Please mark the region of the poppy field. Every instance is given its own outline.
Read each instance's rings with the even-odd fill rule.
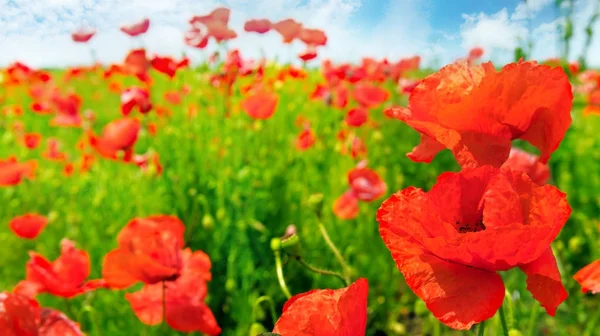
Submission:
[[[563,59],[525,60],[500,65],[481,61],[486,51],[475,47],[462,58],[437,70],[424,67],[419,56],[395,59],[371,57],[354,64],[315,59],[327,42],[327,33],[290,19],[276,22],[260,19],[247,21],[242,32],[229,27],[230,9],[221,8],[192,18],[182,37],[191,50],[216,47],[204,60],[153,54],[137,45],[118,63],[39,70],[18,61],[0,70],[0,328],[1,336],[122,335],[213,335],[350,336],[373,335],[597,335],[600,320],[600,256],[600,72]],[[296,40],[307,46],[294,63],[250,59],[226,44],[228,40],[264,33],[281,35],[283,49]],[[70,37],[83,48],[90,48],[96,31],[81,28]],[[120,28],[134,40],[149,30],[150,19]]]

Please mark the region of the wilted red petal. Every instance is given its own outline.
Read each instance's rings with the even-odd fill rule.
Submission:
[[[557,264],[551,248],[548,248],[539,258],[532,262],[520,267],[527,276],[527,289],[531,292],[534,297],[546,310],[549,315],[554,316],[557,308],[562,302],[566,300],[568,295],[563,285]]]
[[[21,238],[30,239],[35,239],[44,228],[48,222],[47,218],[38,214],[25,214],[27,215],[19,216],[14,218],[10,221],[9,225],[11,229],[15,234]]]
[[[576,273],[573,278],[580,284],[582,288],[582,292],[586,293],[591,291],[594,294],[600,293],[600,260],[596,260],[583,268]]]

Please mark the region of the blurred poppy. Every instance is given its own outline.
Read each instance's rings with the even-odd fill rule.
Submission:
[[[271,117],[275,112],[277,108],[279,98],[277,94],[267,91],[261,89],[257,92],[252,94],[244,99],[241,103],[241,107],[248,115],[254,119],[267,119]]]
[[[166,316],[166,323],[174,329],[183,332],[198,332],[209,335],[219,335],[221,330],[211,310],[204,302],[207,295],[207,287],[206,282],[212,279],[210,271],[211,265],[209,257],[202,251],[192,252],[189,248],[181,251],[181,274],[176,280],[164,283],[164,293],[162,284],[145,285],[139,292],[127,293],[126,297],[137,317],[144,323],[148,325],[156,325],[161,323]],[[163,292],[165,296],[163,302]]]
[[[430,162],[442,148],[451,149],[460,166],[469,167],[488,164],[497,167],[501,166],[508,157],[511,149],[511,140],[516,139],[526,140],[541,151],[540,162],[547,163],[552,152],[557,149],[571,123],[572,90],[567,76],[561,68],[555,68],[530,62],[520,62],[507,65],[497,72],[491,63],[470,67],[464,63],[451,64],[443,68],[438,72],[425,78],[414,90],[410,97],[408,109],[400,108],[392,108],[385,111],[388,115],[400,119],[421,133],[421,143],[407,156],[416,162]]]
[[[362,107],[356,107],[349,110],[346,115],[345,121],[347,125],[354,127],[359,127],[363,125],[368,119],[368,113],[369,113],[367,109]]]
[[[135,107],[140,113],[145,114],[149,112],[152,108],[152,102],[151,104],[149,93],[147,89],[136,87],[130,87],[121,93],[121,111],[122,115],[127,116],[132,112]]]
[[[255,20],[250,20],[244,23],[244,30],[247,32],[255,32],[261,34],[267,33],[267,32],[271,30],[272,24],[268,19],[253,19]]]
[[[354,88],[353,95],[354,99],[362,106],[368,108],[376,107],[386,101],[389,97],[389,93],[384,89],[380,87],[370,84],[364,83],[360,83]]]
[[[47,218],[38,214],[32,214],[34,213],[21,216],[14,217],[9,224],[10,228],[18,237],[26,239],[35,239],[40,233],[44,229],[48,222]]]
[[[573,278],[581,285],[583,293],[592,292],[590,293],[595,294],[600,293],[600,260],[596,260],[583,268],[576,273]]]
[[[352,191],[357,199],[368,202],[374,201],[384,195],[387,190],[387,185],[374,170],[364,167],[358,167],[351,170],[348,174],[348,181]]]
[[[139,120],[130,118],[124,118],[122,119],[114,120],[104,127],[101,138],[90,133],[88,136],[91,146],[101,155],[107,158],[116,159],[119,151],[126,151],[126,162],[131,154],[130,152],[136,141],[141,127]]]
[[[339,336],[364,335],[366,331],[367,317],[368,280],[361,278],[347,287],[335,290],[328,289],[320,290],[314,290],[294,296],[285,303],[281,316],[275,325],[273,332],[281,335],[316,336]]]
[[[35,170],[37,167],[37,161],[31,161],[19,163],[15,157],[10,157],[5,160],[0,159],[0,187],[12,186],[17,185],[22,182],[23,178],[33,178]]]
[[[132,37],[138,36],[142,34],[146,33],[149,28],[150,24],[150,20],[147,18],[145,18],[139,22],[130,25],[126,25],[121,27],[120,30],[126,34]]]
[[[20,282],[15,289],[15,292],[26,296],[33,297],[40,293],[48,293],[55,296],[69,298],[107,286],[103,279],[86,281],[90,273],[90,259],[88,253],[82,250],[76,249],[74,242],[66,239],[61,240],[61,255],[53,262],[48,261],[46,258],[34,252],[30,252],[30,259],[26,266],[26,280]]]
[[[276,30],[282,37],[284,43],[291,43],[294,39],[298,38],[302,30],[302,24],[292,19],[286,19],[281,21],[277,22],[272,25],[272,29]]]
[[[307,45],[318,46],[325,46],[327,42],[327,37],[325,33],[321,30],[317,29],[313,29],[303,28],[297,37]]]
[[[66,160],[66,154],[65,154],[60,151],[60,141],[55,138],[49,138],[48,141],[47,149],[42,156],[46,159],[54,161],[62,161]]]
[[[507,168],[513,170],[525,172],[531,179],[535,183],[539,185],[543,185],[547,183],[550,177],[550,170],[547,164],[540,163],[538,156],[526,152],[517,148],[512,148],[508,159],[502,166],[502,168]]]
[[[87,42],[95,35],[96,31],[95,29],[89,29],[81,28],[76,31],[72,33],[72,39],[74,42],[81,43],[85,43]]]
[[[442,173],[429,193],[412,186],[396,193],[384,201],[377,214],[381,236],[413,292],[423,300],[429,309],[441,322],[454,329],[470,329],[472,325],[491,318],[501,306],[505,295],[505,288],[501,277],[496,273],[518,267],[527,275],[527,288],[550,315],[554,315],[558,306],[567,298],[567,293],[562,284],[560,274],[550,246],[566,222],[571,212],[564,193],[551,185],[539,186],[533,183],[525,173],[484,166],[477,168],[465,168],[459,173]]]
[[[314,132],[309,128],[311,127],[307,126],[298,134],[298,136],[296,140],[296,148],[301,151],[304,151],[312,147],[316,141],[316,138]]]
[[[332,209],[334,213],[338,218],[346,220],[353,219],[357,217],[359,212],[358,199],[352,190],[348,190],[338,198],[334,201]]]
[[[306,50],[299,54],[298,57],[305,62],[315,59],[317,56],[317,51],[315,47],[309,46]]]
[[[136,164],[141,169],[145,171],[151,166],[154,167],[154,171],[156,172],[156,175],[161,175],[163,171],[163,167],[160,162],[159,153],[147,153],[143,155],[134,155],[132,160],[134,164]]]
[[[23,136],[23,142],[25,146],[29,149],[34,149],[38,147],[41,141],[42,136],[38,133],[28,133]]]
[[[195,16],[190,19],[190,24],[194,24],[199,23],[205,24],[208,22],[215,21],[225,25],[227,25],[229,21],[230,15],[230,9],[223,7],[219,7],[214,10],[207,15],[201,16]]]
[[[178,62],[176,62],[173,58],[169,57],[164,57],[156,56],[151,59],[151,64],[154,69],[172,78],[174,77],[177,71],[180,66]]]
[[[164,99],[171,104],[176,105],[180,104],[181,102],[181,94],[177,91],[166,91],[164,95]]]
[[[64,314],[54,309],[42,308],[40,314],[40,319],[38,327],[39,329],[39,336],[84,336],[80,329],[80,325],[71,320]]]
[[[184,244],[184,236],[185,225],[175,216],[157,215],[144,218],[136,218],[132,220],[122,229],[117,238],[118,247],[110,252],[105,256],[102,273],[104,278],[111,287],[120,289],[128,287],[138,282],[143,282],[147,284],[154,284],[164,281],[174,281],[180,276],[183,263],[181,251]]]
[[[80,112],[82,101],[81,97],[75,93],[71,93],[64,96],[57,92],[52,95],[52,102],[56,110],[56,116],[52,119],[50,123],[52,126],[67,127],[80,127],[82,123]]]
[[[135,49],[130,51],[124,60],[123,69],[127,74],[135,75],[139,79],[144,82],[149,82],[150,78],[148,74],[148,71],[151,66],[150,61],[146,58],[146,49],[140,48],[142,49]]]
[[[483,56],[484,52],[484,50],[480,47],[474,47],[469,51],[468,58],[467,58],[470,63],[479,59]]]

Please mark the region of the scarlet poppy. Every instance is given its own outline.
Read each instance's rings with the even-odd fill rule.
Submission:
[[[58,92],[53,92],[52,101],[57,113],[55,117],[51,120],[50,124],[54,126],[67,127],[80,127],[82,123],[82,119],[80,114],[80,110],[82,102],[81,98],[78,94],[72,93],[63,96]]]
[[[172,78],[174,77],[177,71],[180,66],[178,62],[176,62],[173,58],[169,57],[164,57],[156,56],[151,60],[151,64],[154,69]]]
[[[583,268],[576,273],[573,278],[581,285],[583,293],[592,292],[590,293],[595,294],[600,293],[600,260],[596,260]]]
[[[30,161],[22,163],[18,162],[15,157],[10,157],[5,160],[0,160],[0,187],[5,186],[12,186],[17,185],[22,182],[23,178],[33,178],[35,170],[37,166],[37,161]]]
[[[141,48],[142,49],[135,49],[130,51],[126,57],[124,61],[123,68],[126,73],[134,75],[139,79],[144,82],[150,81],[150,77],[148,75],[148,71],[151,66],[150,62],[147,58],[145,49]]]
[[[163,167],[160,161],[159,154],[157,153],[149,154],[151,153],[147,153],[143,155],[134,155],[132,160],[134,164],[135,164],[143,170],[147,170],[151,165],[153,166],[157,175],[161,175],[163,171]]]
[[[527,276],[527,288],[546,310],[548,314],[554,315],[558,306],[567,297],[550,244],[555,239],[570,215],[571,209],[566,200],[566,195],[551,185],[539,186],[533,183],[525,173],[484,166],[476,168],[465,168],[459,173],[442,173],[429,193],[412,186],[396,193],[384,201],[377,214],[381,236],[403,274],[408,285],[425,303],[434,316],[449,327],[457,329],[470,329],[472,325],[492,317],[501,306],[505,295],[505,289],[501,277],[496,272],[519,267]]]
[[[301,151],[304,151],[312,147],[316,141],[316,138],[314,133],[310,128],[309,126],[306,126],[298,135],[297,139],[295,144],[297,149]]]
[[[327,37],[325,33],[321,30],[317,29],[312,29],[304,28],[299,32],[298,38],[306,44],[316,46],[325,46],[327,42]]]
[[[201,49],[205,48],[208,44],[210,37],[207,32],[199,28],[195,27],[191,27],[184,35],[184,40],[187,45],[196,48]]]
[[[157,215],[144,218],[136,218],[132,220],[122,229],[117,238],[118,248],[109,252],[105,257],[103,267],[103,277],[112,288],[126,288],[137,282],[143,282],[147,284],[154,284],[164,281],[174,281],[180,276],[183,264],[181,251],[183,247],[185,225],[175,216]]]
[[[251,117],[255,119],[267,119],[271,117],[275,112],[277,108],[279,98],[277,94],[267,91],[260,89],[258,92],[254,93],[247,97],[241,102],[241,106],[244,111]]]
[[[40,293],[48,293],[58,297],[71,298],[78,295],[101,288],[106,287],[105,281],[101,279],[86,281],[90,273],[90,258],[87,252],[75,248],[75,243],[64,238],[61,242],[61,255],[53,262],[48,261],[46,258],[34,252],[30,252],[30,259],[26,266],[26,280],[20,282],[15,289],[15,292],[32,298]]]
[[[119,151],[126,151],[126,161],[132,153],[130,153],[132,148],[137,140],[141,126],[139,120],[130,118],[124,118],[122,119],[114,120],[105,126],[101,137],[97,137],[91,133],[88,136],[90,143],[99,154],[107,158],[116,159]]]
[[[353,96],[356,101],[364,107],[369,108],[375,107],[381,104],[386,101],[389,97],[389,93],[384,89],[378,86],[370,84],[364,83],[359,83],[355,88],[353,92]]]
[[[302,30],[302,24],[292,19],[286,19],[281,21],[280,21],[273,24],[272,27],[275,30],[282,36],[284,43],[291,43],[294,39],[298,38]]]
[[[309,46],[307,49],[299,54],[298,57],[305,62],[315,59],[317,56],[317,51],[315,47]]]
[[[139,22],[129,25],[122,26],[120,29],[121,31],[130,36],[133,37],[146,33],[149,28],[150,24],[150,20],[147,18],[145,18]]]
[[[135,107],[140,113],[144,114],[148,113],[152,108],[152,102],[151,104],[149,93],[147,89],[136,87],[130,87],[121,93],[121,113],[125,116],[129,115]]]
[[[540,162],[547,163],[552,152],[557,149],[571,123],[572,90],[568,78],[561,68],[553,68],[533,62],[520,62],[506,65],[498,73],[490,62],[471,67],[464,63],[451,64],[443,68],[438,72],[425,78],[414,90],[410,97],[408,109],[400,108],[392,108],[385,111],[388,115],[400,119],[421,133],[421,143],[407,156],[417,162],[430,162],[442,148],[451,149],[458,163],[463,167],[489,164],[498,168],[508,158],[512,139],[524,139],[541,151]]]
[[[23,136],[23,142],[25,146],[29,149],[34,149],[38,147],[41,141],[41,134],[37,133],[28,133]]]
[[[366,331],[367,317],[368,280],[361,278],[347,287],[335,290],[328,289],[320,290],[314,290],[294,296],[284,304],[282,315],[276,323],[273,332],[285,336],[291,335],[304,336],[337,336],[364,335]]]
[[[478,59],[482,57],[484,53],[484,50],[480,47],[473,47],[469,52],[468,59],[473,60],[474,60]]]
[[[267,32],[271,30],[272,24],[270,20],[266,19],[253,19],[255,20],[250,20],[244,23],[244,30],[248,32],[255,32],[261,34],[267,33]]]
[[[96,31],[95,29],[89,29],[81,28],[72,33],[72,39],[74,42],[81,43],[85,43],[87,42],[95,35]]]
[[[60,151],[60,141],[54,138],[49,138],[48,141],[47,149],[44,153],[43,155],[45,159],[56,161],[62,161],[66,160],[66,154]]]
[[[211,265],[209,257],[202,251],[192,252],[189,248],[181,251],[181,274],[176,280],[164,283],[164,293],[162,284],[145,285],[139,292],[125,294],[127,299],[136,315],[143,323],[150,325],[156,325],[161,323],[166,316],[166,323],[174,329],[183,332],[199,332],[210,335],[219,335],[221,330],[211,310],[204,302],[207,295],[207,287],[206,282],[212,279],[210,271]]]
[[[222,7],[217,8],[207,15],[201,16],[195,16],[190,19],[190,24],[194,24],[199,23],[205,24],[208,22],[215,21],[220,23],[224,25],[228,25],[230,14],[230,9]]]
[[[382,196],[387,190],[387,185],[379,176],[376,171],[365,167],[358,167],[351,170],[348,174],[348,181],[352,191],[357,199],[368,202],[374,201]]]
[[[526,152],[517,148],[512,148],[508,159],[501,167],[524,172],[531,178],[531,180],[538,185],[542,185],[546,184],[550,177],[550,170],[548,165],[540,162],[538,156]]]
[[[357,217],[359,212],[358,199],[352,190],[348,190],[338,198],[334,201],[332,209],[334,213],[338,218],[346,220],[353,219]]]
[[[47,218],[38,214],[33,213],[15,217],[9,223],[10,228],[15,234],[21,238],[28,239],[35,239],[40,233],[44,229],[48,222]]]
[[[347,125],[354,127],[359,127],[366,123],[368,119],[368,115],[369,113],[367,109],[362,107],[356,107],[349,110],[346,115],[345,121]]]
[[[179,91],[167,91],[166,93],[165,91],[164,97],[165,101],[169,102],[170,104],[177,105],[181,103],[181,95]]]

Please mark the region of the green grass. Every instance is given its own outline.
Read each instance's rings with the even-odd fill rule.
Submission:
[[[224,101],[222,94],[208,84],[206,70],[183,71],[172,83],[157,73],[152,91],[155,104],[169,107],[174,114],[168,118],[149,117],[160,126],[157,137],[142,136],[135,147],[139,154],[151,149],[159,153],[165,169],[161,176],[144,173],[134,166],[99,160],[89,173],[63,177],[60,165],[40,159],[46,143],[33,152],[21,146],[9,128],[16,119],[22,120],[27,131],[60,138],[72,159],[77,159],[76,143],[82,136],[82,130],[53,128],[48,125],[50,117],[33,114],[29,109],[30,100],[23,88],[11,89],[4,105],[22,105],[26,113],[20,118],[3,116],[0,122],[0,159],[14,154],[20,159],[39,159],[37,177],[16,187],[0,189],[0,245],[4,248],[0,255],[0,288],[10,290],[24,275],[29,249],[53,259],[59,254],[59,241],[66,236],[91,254],[93,278],[100,277],[103,256],[116,246],[116,234],[131,218],[156,214],[174,214],[186,223],[186,246],[205,251],[213,262],[213,280],[209,285],[209,303],[225,335],[248,335],[252,322],[260,322],[270,331],[273,324],[265,304],[253,314],[253,304],[259,296],[271,296],[280,312],[285,298],[278,285],[270,239],[282,236],[288,224],[296,224],[300,240],[299,251],[305,260],[318,267],[340,271],[339,266],[319,233],[317,216],[307,199],[315,193],[324,194],[322,221],[351,268],[352,280],[363,276],[369,279],[368,335],[453,334],[451,330],[437,322],[407,286],[379,235],[375,213],[383,198],[369,204],[361,203],[358,219],[347,221],[336,219],[331,210],[332,202],[347,189],[346,173],[357,161],[340,154],[336,134],[343,126],[344,113],[307,98],[315,83],[323,79],[314,71],[307,80],[288,80],[278,90],[280,100],[278,110],[270,120],[253,121],[239,109],[240,87],[251,80],[244,79],[236,85],[232,98],[233,114],[228,120],[223,117]],[[583,296],[571,276],[581,267],[599,257],[597,220],[600,213],[600,117],[581,117],[581,102],[575,102],[574,122],[560,148],[552,157],[553,182],[566,193],[574,210],[570,220],[554,244],[565,284],[571,296],[559,307],[556,318],[548,317],[525,289],[524,276],[515,270],[502,274],[513,297],[513,327],[526,335],[545,333],[553,335],[593,335],[595,329],[591,323],[599,318],[598,298]],[[367,144],[369,166],[377,171],[388,184],[388,194],[411,185],[429,189],[441,172],[459,168],[446,150],[429,165],[412,163],[405,155],[418,141],[418,134],[400,122],[383,117],[382,108],[371,110],[371,119],[377,122],[378,128],[362,128],[356,131]],[[156,327],[145,326],[135,316],[120,291],[99,290],[67,301],[43,295],[39,297],[42,304],[58,308],[80,323],[88,335],[165,335]],[[119,116],[119,96],[108,91],[107,83],[93,75],[61,84],[65,89],[72,88],[83,97],[83,110],[90,109],[96,113],[95,129],[98,133],[105,124]],[[294,295],[315,288],[338,288],[342,285],[336,277],[317,276],[290,259],[284,267],[287,284]],[[8,220],[27,212],[38,212],[51,218],[50,224],[35,241],[22,241],[8,230]],[[301,129],[294,123],[299,114],[309,119],[318,138],[316,145],[305,153],[294,149],[294,140]],[[162,98],[163,92],[180,87],[184,82],[193,89],[180,105],[170,107]],[[488,335],[500,335],[499,321],[496,317],[486,325]],[[198,105],[200,113],[191,120],[185,115],[189,104]],[[394,94],[390,103],[406,105],[406,98]],[[118,80],[131,85],[135,80],[128,78]],[[275,77],[275,69],[269,69],[269,77]],[[393,93],[392,84],[385,86]]]

